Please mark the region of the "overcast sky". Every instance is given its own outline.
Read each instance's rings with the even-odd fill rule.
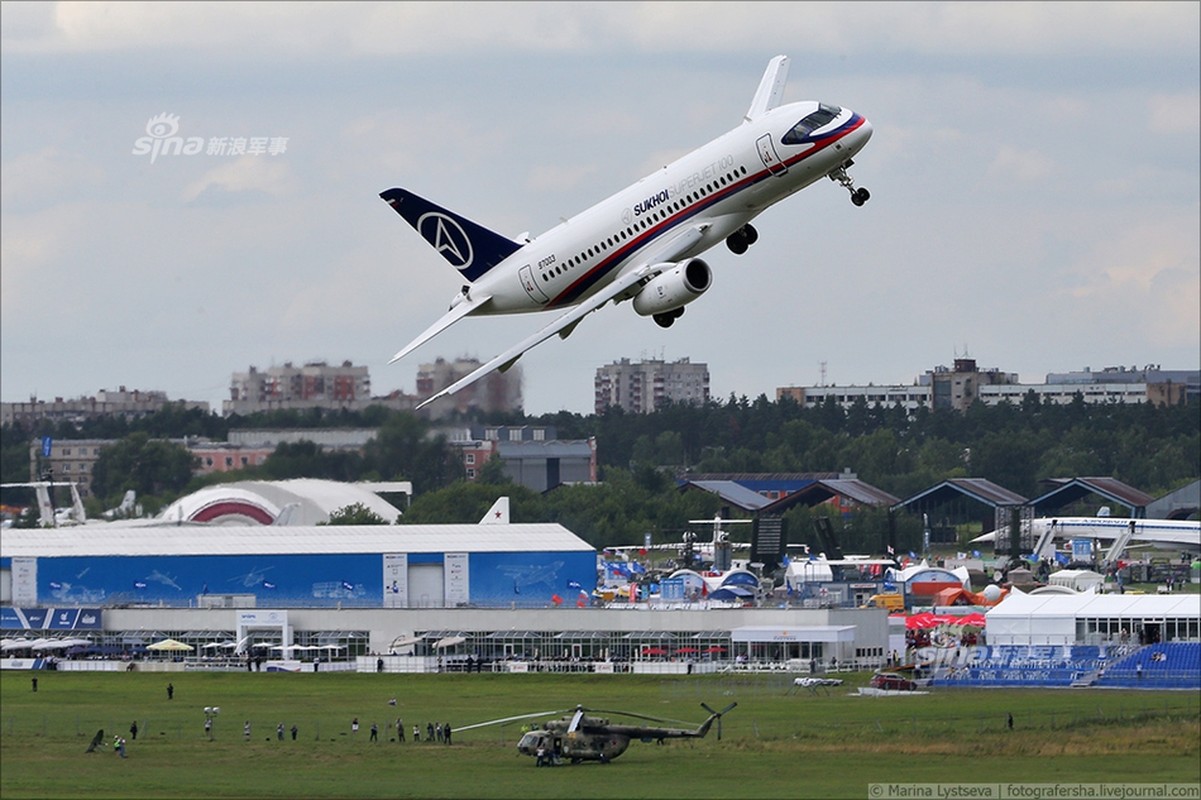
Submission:
[[[824,180],[768,210],[755,223],[761,238],[744,257],[713,248],[714,286],[668,331],[618,305],[591,314],[567,340],[551,339],[523,356],[526,412],[592,412],[594,370],[619,358],[687,358],[708,364],[714,397],[769,395],[789,384],[827,384],[908,383],[927,369],[964,355],[1038,383],[1050,372],[1156,363],[1169,370],[1201,367],[1199,3],[801,3],[105,4],[1,4],[0,392],[5,401],[88,395],[123,385],[221,405],[234,371],[319,360],[368,365],[375,394],[413,390],[419,363],[467,355],[487,359],[537,329],[550,317],[466,320],[394,366],[387,359],[444,311],[459,276],[380,199],[379,191],[401,185],[507,235],[537,234],[738,124],[771,56],[792,57],[785,101],[819,100],[852,108],[871,120],[875,134],[850,173],[873,197],[858,209],[838,185]],[[175,125],[177,136],[204,138],[204,152],[187,154],[137,152],[137,139]],[[208,153],[210,139],[261,140],[268,153]]]

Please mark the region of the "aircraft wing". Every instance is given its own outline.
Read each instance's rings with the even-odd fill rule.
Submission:
[[[674,237],[637,267],[619,277],[606,287],[563,314],[535,333],[496,356],[466,376],[428,398],[415,407],[419,409],[443,397],[454,393],[478,380],[496,369],[505,370],[527,351],[556,334],[566,337],[580,320],[588,314],[600,308],[612,299],[618,298],[642,281],[659,273],[662,262],[670,262],[699,242],[708,224],[694,226]],[[431,328],[430,337],[460,318],[449,319],[460,306],[456,307]]]
[[[399,360],[452,325],[459,320],[482,307],[491,299],[491,295],[473,295],[454,305],[450,310],[390,359],[390,364]]]

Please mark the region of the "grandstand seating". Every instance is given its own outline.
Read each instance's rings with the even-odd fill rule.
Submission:
[[[931,686],[987,687],[1057,687],[1084,686],[1161,689],[1201,689],[1201,642],[1170,642],[1141,647],[1134,645],[1104,648],[1096,646],[989,646],[986,657],[960,667],[941,666],[934,670]]]

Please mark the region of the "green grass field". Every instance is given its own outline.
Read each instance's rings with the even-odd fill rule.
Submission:
[[[39,692],[31,692],[31,672],[0,671],[0,795],[4,798],[206,797],[635,798],[752,798],[867,797],[869,784],[888,782],[984,782],[1201,783],[1201,697],[1192,692],[1140,692],[1085,690],[939,691],[925,696],[876,698],[847,696],[867,675],[854,676],[839,690],[793,693],[789,676],[700,676],[671,678],[620,676],[174,673],[38,673]],[[614,763],[539,769],[515,750],[517,726],[487,728],[460,734],[453,745],[395,743],[394,718],[403,717],[410,738],[413,725],[441,720],[456,726],[512,714],[585,705],[701,722],[701,700],[715,707],[739,703],[724,721],[723,739],[669,741],[665,746],[636,743]],[[84,754],[97,728],[126,736],[134,719],[141,729],[123,761],[108,747],[100,754]],[[203,735],[204,706],[220,706],[212,743]],[[300,727],[298,739],[275,740],[279,722]],[[380,742],[368,742],[371,723],[380,724]],[[352,737],[349,722],[357,715],[362,729]],[[242,728],[250,720],[253,736],[244,742]],[[175,684],[174,700],[166,699],[167,681]],[[1016,721],[1012,732],[1005,725],[1010,712]]]

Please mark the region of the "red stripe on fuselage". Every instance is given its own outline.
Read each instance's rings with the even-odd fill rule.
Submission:
[[[548,302],[544,308],[553,308],[574,305],[580,297],[632,253],[673,227],[741,191],[774,176],[767,168],[731,183],[685,207],[629,240],[580,276],[563,291]],[[857,113],[845,125],[813,141],[813,147],[782,162],[785,167],[791,167],[824,150],[862,126],[866,119]]]

